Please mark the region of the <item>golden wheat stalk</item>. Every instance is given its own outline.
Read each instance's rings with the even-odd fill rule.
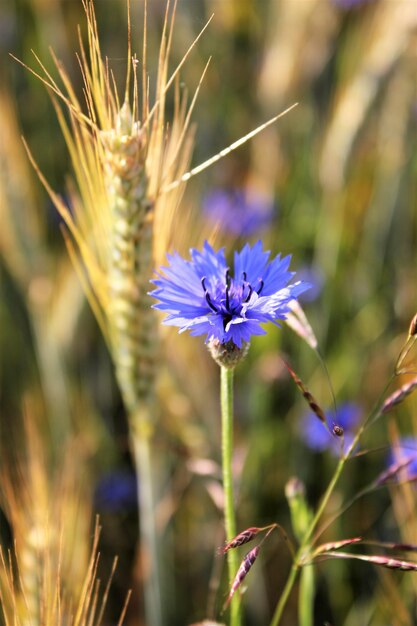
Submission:
[[[101,593],[100,582],[97,578],[97,569],[99,557],[97,551],[100,529],[96,524],[90,558],[84,576],[81,590],[77,597],[68,597],[61,580],[61,564],[59,560],[56,569],[50,566],[56,555],[46,546],[36,553],[42,558],[37,567],[39,572],[36,605],[31,604],[33,600],[30,596],[31,590],[26,587],[26,582],[21,573],[25,566],[21,553],[5,552],[0,545],[0,612],[5,626],[59,626],[101,626],[112,580],[116,569],[117,561],[115,560],[104,590]],[[126,597],[117,625],[122,626],[130,596],[130,591]]]
[[[36,422],[34,413],[28,405],[24,429],[19,438],[19,450],[17,454],[12,452],[16,447],[2,449],[2,464],[0,468],[0,502],[10,524],[14,540],[13,549],[0,548],[0,613],[6,626],[77,626],[98,625],[102,620],[107,594],[99,592],[95,578],[99,529],[96,523],[93,545],[89,556],[90,519],[91,513],[88,495],[84,487],[85,481],[80,481],[80,469],[83,465],[82,449],[74,443],[69,444],[59,462],[51,462],[47,442]]]
[[[178,68],[168,77],[168,59],[171,45],[175,4],[171,15],[168,1],[159,57],[157,85],[154,105],[150,106],[148,82],[143,78],[144,89],[142,111],[139,106],[137,64],[131,56],[129,39],[129,59],[124,100],[120,105],[113,75],[101,55],[98,30],[92,3],[87,0],[84,6],[87,15],[88,33],[88,51],[80,44],[79,60],[84,83],[85,107],[79,102],[64,68],[54,56],[62,88],[37,58],[43,73],[37,74],[51,91],[62,130],[70,152],[80,196],[72,198],[73,215],[43,179],[72,237],[68,240],[74,260],[81,258],[88,275],[88,295],[111,351],[124,401],[135,431],[149,425],[153,411],[144,408],[152,401],[156,347],[156,331],[146,292],[154,261],[154,223],[163,224],[166,233],[183,191],[183,185],[162,196],[160,187],[169,185],[187,172],[192,148],[192,132],[190,128],[190,112],[184,96],[177,95],[173,117],[168,128],[165,117],[165,102],[167,90],[178,76]],[[167,246],[160,243],[160,232],[157,256]],[[69,123],[62,108],[62,102],[69,113]],[[146,76],[145,58],[142,73]]]

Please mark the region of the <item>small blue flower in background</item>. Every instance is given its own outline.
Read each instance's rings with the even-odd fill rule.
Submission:
[[[348,10],[363,5],[370,4],[368,3],[373,2],[376,0],[333,0],[333,3],[337,6]]]
[[[333,410],[326,412],[329,432],[313,412],[309,413],[302,418],[301,430],[303,440],[310,449],[319,452],[326,450],[330,450],[339,455],[341,440],[333,435],[332,431],[335,424],[342,427],[344,431],[344,448],[346,449],[351,443],[354,437],[356,428],[360,421],[362,413],[361,408],[357,405],[353,403],[344,403],[338,408],[336,417]]]
[[[398,445],[393,445],[389,454],[387,464],[389,468],[396,465],[405,463],[405,465],[399,470],[398,474],[400,478],[404,479],[405,476],[407,480],[413,480],[417,479],[417,438],[409,436],[401,438]],[[406,463],[409,459],[410,463]]]
[[[274,212],[274,203],[268,195],[249,187],[243,188],[217,189],[208,194],[203,201],[203,210],[206,216],[220,225],[223,230],[235,236],[249,236],[268,226],[272,220]]]
[[[102,476],[96,487],[95,494],[95,506],[100,510],[115,512],[135,507],[137,502],[137,480],[134,471],[120,469],[109,472]]]
[[[191,261],[185,260],[176,253],[168,255],[169,267],[163,267],[158,279],[151,281],[158,287],[150,294],[160,302],[152,307],[168,313],[163,324],[178,326],[181,332],[188,330],[194,335],[207,334],[206,342],[216,340],[223,344],[230,342],[239,348],[254,335],[263,335],[266,331],[261,327],[262,323],[284,319],[289,311],[288,304],[308,288],[308,284],[301,281],[289,284],[295,273],[288,271],[291,256],[283,258],[279,255],[269,262],[270,253],[263,250],[262,242],[258,241],[253,247],[246,244],[241,251],[234,254],[234,274],[233,277],[226,262],[223,248],[216,253],[206,241],[201,252],[195,249],[190,249]]]

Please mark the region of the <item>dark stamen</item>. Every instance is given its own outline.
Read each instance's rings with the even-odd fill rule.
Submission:
[[[230,272],[230,268],[227,268],[226,271],[225,279],[227,287],[229,288],[231,283]]]
[[[226,310],[230,312],[230,301],[229,296],[231,280],[230,277],[230,269],[228,268],[227,267],[225,279],[226,283]]]
[[[248,302],[249,301],[251,296],[253,292],[253,289],[249,282],[248,284],[249,290],[249,291],[247,296],[245,300],[244,301],[244,302]]]
[[[218,313],[218,311],[216,307],[212,303],[210,295],[205,285],[206,277],[201,278],[201,282],[204,292],[207,303],[212,310],[217,313]]]
[[[211,301],[211,300],[210,296],[208,292],[205,292],[205,296],[207,303],[212,310],[217,313],[218,311],[216,307],[215,307]]]
[[[257,290],[257,294],[260,295],[263,289],[264,285],[264,281],[261,279],[259,279],[259,285],[260,285],[258,289]]]
[[[223,321],[223,325],[224,331],[226,331],[226,327],[231,320],[233,319],[232,315],[226,315],[228,316],[224,316]]]
[[[244,270],[242,273],[243,280],[242,291],[242,298],[245,289],[247,285],[249,289],[249,292],[244,302],[248,302],[252,294],[253,290],[252,286],[247,281],[247,274]]]

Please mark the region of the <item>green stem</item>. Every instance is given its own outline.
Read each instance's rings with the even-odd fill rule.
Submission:
[[[232,469],[233,447],[233,369],[229,369],[221,365],[221,406],[222,428],[222,463],[224,498],[224,509],[226,540],[229,541],[236,536],[236,527],[233,490],[233,473]],[[228,572],[229,585],[231,586],[239,566],[238,555],[234,550],[229,550],[227,554]],[[240,603],[237,593],[233,598],[230,605],[230,626],[240,626]]]
[[[315,574],[313,566],[303,567],[301,571],[300,580],[300,586],[298,606],[299,606],[299,622],[300,626],[314,626],[314,609],[315,587]]]
[[[296,558],[295,558],[292,566],[285,586],[283,590],[276,608],[271,624],[271,626],[276,626],[279,622],[294,584],[296,580],[299,569]]]

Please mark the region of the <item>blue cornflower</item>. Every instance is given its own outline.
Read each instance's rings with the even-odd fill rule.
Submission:
[[[336,417],[333,410],[325,414],[329,415],[327,422],[328,430],[325,426],[317,417],[314,413],[308,413],[303,417],[301,427],[304,441],[309,448],[318,452],[322,452],[328,449],[337,454],[340,452],[340,440],[332,434],[335,425],[342,427],[344,432],[344,448],[349,447],[354,437],[356,427],[360,420],[362,412],[360,407],[353,403],[345,403],[338,407]]]
[[[263,250],[262,242],[258,241],[252,248],[247,243],[241,251],[234,254],[234,276],[226,262],[223,248],[216,253],[206,241],[201,252],[195,249],[190,249],[191,261],[185,260],[176,253],[168,255],[169,267],[162,267],[163,274],[153,281],[157,288],[150,294],[160,302],[153,307],[169,313],[164,324],[180,327],[180,333],[189,329],[192,335],[207,335],[206,342],[215,341],[221,344],[233,345],[239,349],[250,340],[251,336],[265,334],[262,323],[284,319],[289,311],[288,304],[309,287],[307,283],[299,281],[295,283],[289,284],[295,273],[288,271],[291,256],[281,258],[280,254],[269,262],[270,252]]]
[[[388,468],[395,466],[400,465],[402,469],[399,469],[399,476],[406,477],[407,480],[417,480],[417,438],[411,436],[400,438],[399,445],[393,446],[388,457],[388,463],[387,461]]]
[[[137,480],[134,472],[127,470],[122,469],[109,472],[102,476],[96,488],[95,497],[96,506],[101,510],[116,511],[136,506],[137,500]]]
[[[235,187],[234,188],[216,189],[211,192],[204,198],[203,205],[203,211],[212,220],[219,223],[222,229],[236,236],[249,236],[263,228],[267,227],[271,222],[274,214],[274,203],[269,195],[250,187],[243,188]]]

